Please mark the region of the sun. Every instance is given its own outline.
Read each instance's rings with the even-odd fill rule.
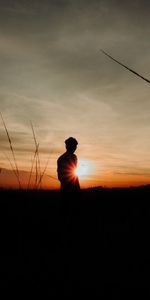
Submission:
[[[86,176],[90,174],[91,169],[91,165],[90,161],[81,159],[78,160],[78,165],[77,167],[74,171],[75,175],[81,178]]]

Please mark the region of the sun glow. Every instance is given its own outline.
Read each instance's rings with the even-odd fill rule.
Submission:
[[[78,160],[78,165],[74,172],[76,176],[80,177],[81,178],[85,177],[89,175],[90,175],[92,168],[92,163],[90,161],[81,159],[82,160]]]

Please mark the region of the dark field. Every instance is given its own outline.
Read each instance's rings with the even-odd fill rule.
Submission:
[[[135,298],[137,295],[145,299],[146,292],[149,293],[150,251],[150,186],[145,187],[122,189],[106,189],[102,188],[83,190],[81,198],[72,203],[70,198],[71,206],[69,210],[69,217],[62,216],[60,209],[61,198],[58,191],[0,191],[0,226],[1,224],[0,245],[0,289],[15,290],[15,296],[20,289],[20,299],[26,292],[31,297],[31,290],[34,296],[39,294],[52,296],[99,297],[110,299],[122,299],[122,296]]]

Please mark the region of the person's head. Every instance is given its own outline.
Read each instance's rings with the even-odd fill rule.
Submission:
[[[67,151],[74,153],[77,147],[78,142],[77,141],[75,138],[71,137],[69,137],[69,138],[65,140],[66,147]]]

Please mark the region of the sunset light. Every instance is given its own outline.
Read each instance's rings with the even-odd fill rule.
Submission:
[[[92,162],[90,161],[81,159],[81,160],[78,161],[78,165],[74,172],[76,176],[77,175],[80,178],[86,177],[86,176],[90,175],[90,174],[92,170]]]

